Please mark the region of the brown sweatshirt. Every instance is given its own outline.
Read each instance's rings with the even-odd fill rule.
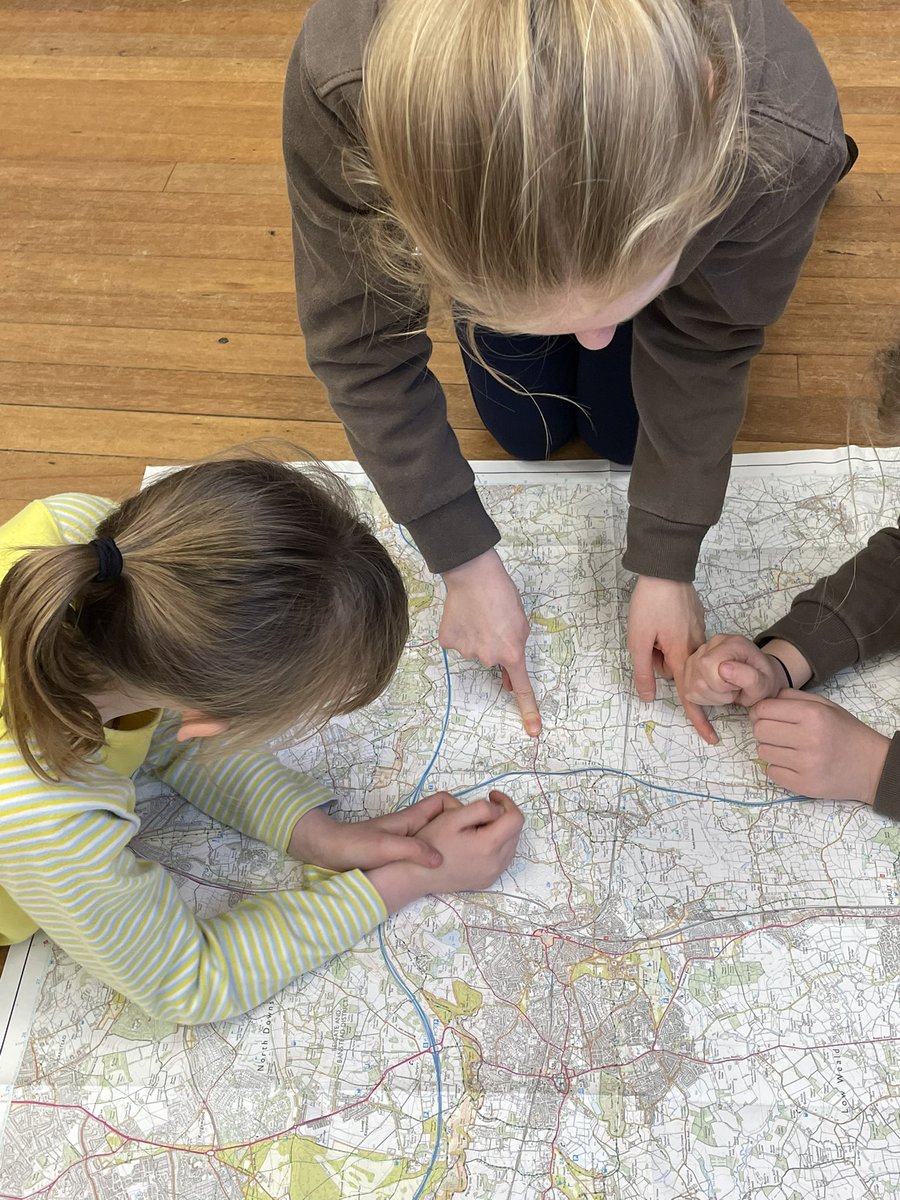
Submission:
[[[810,683],[822,682],[838,670],[863,660],[900,649],[900,528],[890,527],[881,530],[870,539],[867,546],[832,575],[821,580],[796,598],[787,614],[756,639],[760,646],[775,638],[787,640],[804,655],[813,673]],[[900,821],[900,733],[895,733],[880,780],[874,803],[875,811]]]
[[[743,417],[750,361],[763,345],[765,328],[781,314],[809,249],[822,207],[845,165],[847,154],[835,88],[810,36],[779,0],[732,0],[746,55],[752,141],[759,146],[776,147],[782,169],[774,186],[752,168],[729,210],[690,241],[666,290],[635,318],[632,378],[641,424],[631,480],[625,566],[637,573],[691,581],[704,535],[719,518],[730,469],[732,445]],[[375,271],[363,252],[367,214],[374,199],[344,180],[344,152],[357,143],[362,51],[383,0],[317,0],[307,17],[288,67],[284,99],[283,140],[293,220],[298,307],[310,365],[325,385],[354,450],[393,517],[408,528],[432,571],[445,571],[494,546],[500,535],[475,491],[473,474],[447,421],[445,395],[428,366],[431,342],[423,331],[427,315]]]

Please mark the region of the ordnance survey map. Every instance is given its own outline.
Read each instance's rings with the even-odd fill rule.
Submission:
[[[529,661],[545,720],[540,741],[528,739],[496,673],[442,652],[436,640],[442,590],[402,531],[390,523],[358,466],[341,464],[405,572],[413,616],[410,642],[395,680],[381,700],[286,753],[290,762],[332,781],[343,817],[375,816],[442,787],[469,799],[501,786],[524,807],[527,827],[511,871],[488,893],[428,898],[391,920],[364,942],[245,1017],[195,1029],[153,1023],[39,938],[12,950],[0,990],[0,1197],[51,1200],[700,1200],[852,1200],[893,1196],[900,1188],[899,829],[858,804],[812,802],[787,795],[765,781],[745,714],[733,708],[716,712],[721,745],[711,750],[692,732],[666,683],[652,706],[636,701],[624,644],[629,576],[621,570],[628,476],[598,464],[477,463],[482,496],[503,532],[502,551],[533,621]],[[755,632],[787,608],[792,595],[838,565],[900,512],[900,451],[849,450],[738,457],[724,516],[705,542],[698,579],[710,630]],[[218,912],[252,891],[296,884],[304,869],[208,820],[152,780],[143,782],[135,854],[162,861],[182,879],[185,900],[203,914]],[[887,733],[900,726],[900,665],[892,659],[840,674],[824,692]]]

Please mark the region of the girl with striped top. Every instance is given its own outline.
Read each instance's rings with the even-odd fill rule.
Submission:
[[[94,496],[66,495],[33,502],[0,529],[0,943],[21,941],[40,927],[76,960],[153,1016],[189,1025],[226,1018],[262,1003],[295,977],[348,948],[400,907],[430,892],[482,889],[493,883],[512,859],[522,822],[518,809],[500,792],[466,807],[444,792],[383,818],[344,824],[325,814],[329,790],[254,746],[288,728],[313,727],[377,698],[394,671],[408,632],[407,599],[401,576],[382,546],[360,520],[347,487],[317,464],[300,471],[267,459],[243,457],[204,463],[167,475],[119,506]],[[180,898],[175,882],[161,865],[139,860],[128,847],[139,828],[132,777],[142,766],[207,814],[310,865],[304,887],[251,896],[221,916],[197,919]]]

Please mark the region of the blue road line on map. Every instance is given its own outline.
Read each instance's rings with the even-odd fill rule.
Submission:
[[[451,712],[452,688],[448,656],[446,650],[442,650],[446,689],[446,704],[439,738],[431,758],[421,777],[409,797],[407,802],[413,802],[419,799],[426,782],[441,751],[447,732]]]
[[[443,1123],[443,1109],[442,1078],[439,1049],[426,1013],[413,992],[399,973],[389,956],[384,937],[384,924],[377,929],[380,953],[391,976],[409,1000],[419,1018],[425,1033],[434,1068],[437,1092],[437,1109],[436,1136],[431,1158],[422,1181],[412,1200],[421,1200],[437,1161],[440,1149]],[[447,651],[442,650],[446,691],[446,705],[439,738],[430,760],[412,792],[398,807],[418,800],[443,746],[449,722],[452,699],[452,685]],[[400,535],[409,546],[417,549],[403,527],[398,525]]]
[[[506,772],[461,789],[453,789],[456,796],[464,796],[500,781],[513,778],[541,776],[552,777],[565,776],[586,773],[598,773],[616,776],[628,779],[639,785],[658,791],[679,796],[715,801],[743,807],[768,807],[787,803],[812,802],[809,797],[794,795],[760,801],[745,801],[703,792],[696,792],[652,783],[626,771],[602,766],[588,766],[559,770],[537,770],[531,769]]]
[[[440,1148],[443,1117],[442,1081],[439,1049],[426,1013],[411,990],[393,965],[388,955],[383,936],[384,925],[378,927],[378,935],[381,952],[390,974],[412,1004],[419,1018],[426,1036],[435,1072],[437,1088],[437,1133],[431,1158],[422,1182],[412,1200],[420,1200],[427,1185],[436,1163]]]

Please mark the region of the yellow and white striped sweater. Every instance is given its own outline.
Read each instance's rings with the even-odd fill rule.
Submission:
[[[292,979],[351,946],[387,917],[383,901],[362,872],[309,872],[308,887],[246,899],[226,914],[198,920],[181,899],[174,881],[162,866],[139,860],[127,846],[139,829],[132,776],[141,765],[208,815],[285,852],[295,823],[303,814],[331,798],[328,789],[285,767],[268,751],[224,756],[216,761],[207,751],[198,761],[192,744],[175,742],[176,715],[153,713],[136,729],[107,730],[107,744],[89,780],[48,784],[33,776],[0,722],[0,944],[20,941],[40,927],[78,962],[153,1016],[186,1024],[209,1022],[242,1013],[269,998]],[[112,503],[94,496],[67,494],[32,503],[0,529],[0,578],[27,547],[89,541]]]

